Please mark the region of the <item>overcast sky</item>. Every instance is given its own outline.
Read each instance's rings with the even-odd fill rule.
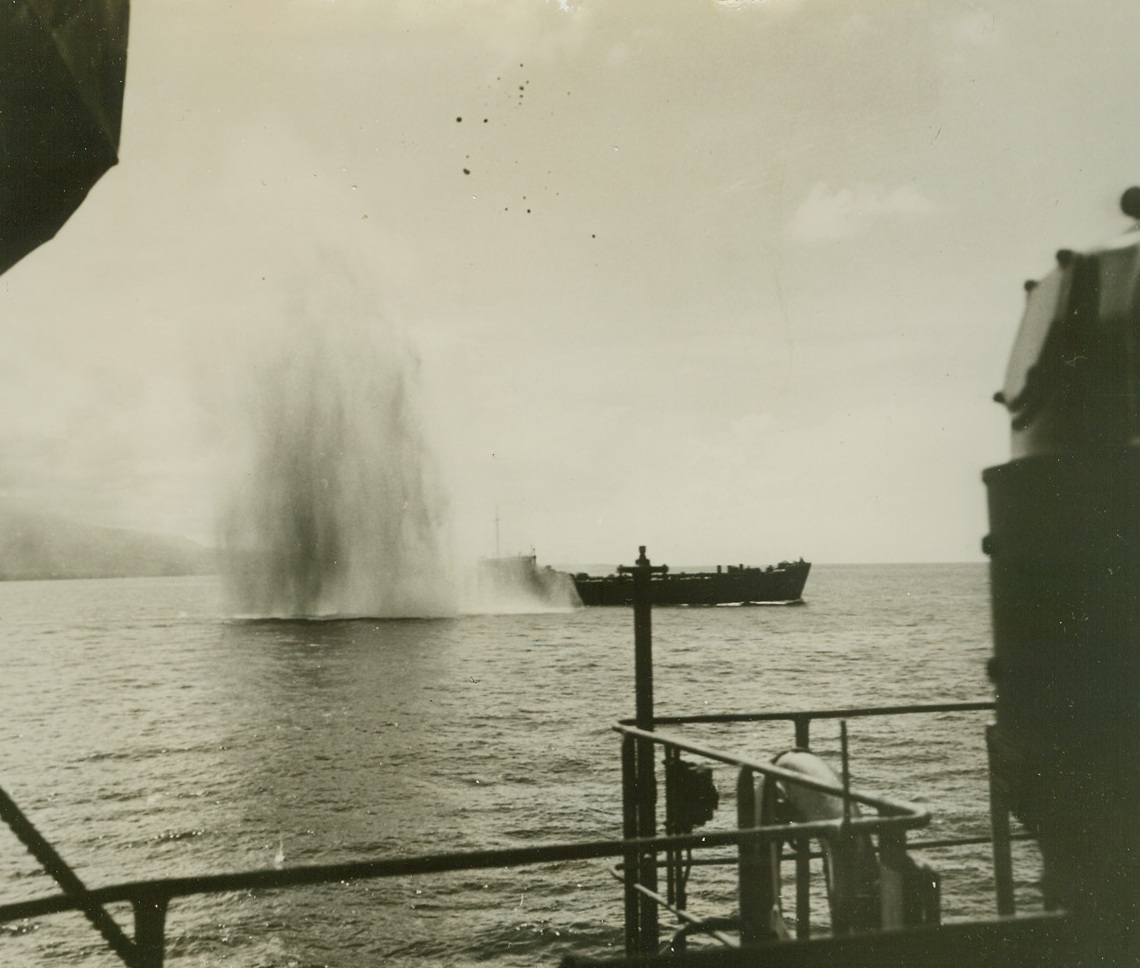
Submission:
[[[502,553],[535,550],[543,562],[629,562],[643,542],[656,561],[766,563],[801,556],[820,562],[977,560],[986,522],[981,470],[1008,457],[1005,413],[993,403],[1022,307],[1024,279],[1047,272],[1056,248],[1094,245],[1126,229],[1116,199],[1140,174],[1138,4],[1127,2],[912,0],[581,0],[146,0],[133,6],[120,161],[56,238],[0,278],[0,484],[8,498],[87,521],[212,539],[229,395],[253,371],[307,291],[327,286],[328,265],[347,266],[358,292],[338,304],[379,317],[419,361],[409,372],[462,555],[494,554],[496,511]],[[301,325],[337,326],[327,315]]]

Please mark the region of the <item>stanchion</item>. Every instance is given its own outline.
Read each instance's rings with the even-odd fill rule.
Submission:
[[[619,573],[632,575],[634,584],[635,671],[636,724],[639,729],[652,730],[654,726],[652,635],[652,598],[651,575],[667,573],[667,566],[653,566],[646,556],[646,546],[640,546],[638,558],[634,566],[619,566]],[[656,784],[653,743],[639,739],[637,748],[636,769],[637,836],[644,838],[656,836]],[[657,902],[644,894],[640,896],[638,943],[639,953],[656,954],[658,939],[658,917]],[[657,855],[655,851],[643,851],[640,857],[638,880],[643,886],[657,893]]]

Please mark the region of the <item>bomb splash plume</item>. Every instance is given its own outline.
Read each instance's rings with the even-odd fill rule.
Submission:
[[[399,336],[369,309],[349,276],[340,271],[335,282],[302,297],[243,385],[236,438],[239,458],[233,468],[222,523],[228,596],[233,613],[247,616],[298,617],[358,616],[381,617],[438,616],[455,612],[455,596],[443,553],[445,506],[415,406],[416,360]]]

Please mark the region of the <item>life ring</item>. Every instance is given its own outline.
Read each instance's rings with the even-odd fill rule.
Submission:
[[[873,842],[866,833],[853,833],[821,838],[826,887],[833,933],[878,929],[880,925],[879,866]],[[761,816],[764,823],[795,823],[842,820],[844,816],[843,798],[787,781],[777,781],[777,797],[764,799],[763,807],[768,811]],[[774,765],[836,788],[843,786],[840,779],[822,759],[807,750],[797,748],[780,753],[773,761]],[[851,802],[849,816],[854,819],[861,815],[857,804]],[[779,898],[779,872],[777,866],[775,892]]]

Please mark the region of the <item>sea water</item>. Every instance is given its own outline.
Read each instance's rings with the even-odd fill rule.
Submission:
[[[621,837],[619,741],[610,724],[633,713],[632,614],[625,608],[395,621],[243,622],[223,619],[221,585],[211,578],[0,583],[0,655],[4,680],[0,783],[88,885],[371,858]],[[660,715],[832,708],[990,698],[984,667],[991,648],[985,565],[816,566],[800,606],[656,610],[653,619],[657,711]],[[622,951],[622,892],[604,860],[516,870],[495,870],[175,899],[167,921],[167,964],[179,966],[373,966],[379,964],[555,964],[564,952],[600,955]],[[988,834],[984,728],[989,712],[849,722],[853,785],[922,804],[933,813],[933,827],[911,840]],[[0,963],[10,966],[119,964],[80,914],[68,913],[0,927]],[[943,878],[943,913],[946,920],[991,915],[994,908],[989,848],[980,845],[927,855]],[[0,828],[0,902],[57,894],[56,886],[10,832]],[[692,737],[751,756],[770,757],[793,744],[790,725],[691,729]],[[732,875],[698,868],[689,893],[701,913],[730,914],[734,905]],[[1036,858],[1020,849],[1015,864],[1019,905],[1038,906]],[[721,802],[711,828],[729,827],[735,815],[732,771],[716,769]],[[836,763],[838,724],[814,723],[812,745]],[[129,932],[130,908],[113,911]]]

